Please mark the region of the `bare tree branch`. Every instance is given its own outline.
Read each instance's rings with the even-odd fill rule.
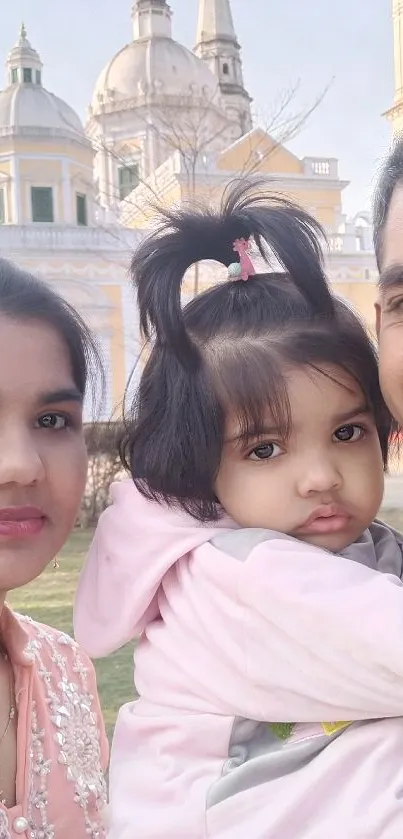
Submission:
[[[224,113],[219,100],[219,87],[207,97],[193,101],[188,98],[178,98],[176,102],[167,104],[162,96],[153,104],[152,117],[144,116],[144,128],[153,132],[158,141],[159,157],[167,163],[174,153],[179,154],[182,177],[185,177],[187,197],[191,200],[197,197],[199,175],[205,166],[206,180],[203,186],[208,185],[209,157],[212,153],[218,155],[230,148],[234,122]],[[330,87],[331,81],[306,109],[292,110],[302,86],[298,83],[281,92],[276,102],[264,121],[259,119],[262,133],[260,141],[256,142],[256,134],[251,136],[250,148],[243,162],[242,170],[237,172],[237,177],[247,177],[260,171],[270,157],[282,146],[294,139],[302,130],[312,115],[322,103]],[[147,177],[138,172],[138,186],[125,198],[122,206],[116,184],[106,184],[104,191],[116,201],[116,207],[125,207],[125,224],[130,225],[139,214],[146,220],[150,204],[160,205],[163,188],[158,186],[158,178],[166,177],[166,170],[163,163]],[[125,156],[99,138],[93,141],[95,151],[109,155],[121,165],[130,168],[130,163]],[[199,265],[194,267],[193,294],[197,294],[199,290]],[[210,183],[208,187],[212,199],[214,189]]]
[[[241,175],[248,175],[256,173],[270,157],[275,154],[278,148],[287,144],[300,134],[312,115],[322,104],[333,82],[331,80],[308,108],[293,112],[289,111],[300,90],[300,81],[280,94],[278,102],[264,120],[260,120],[261,128],[264,133],[259,143],[255,146],[250,148],[249,154],[245,162]],[[267,144],[267,135],[273,143],[268,148]]]

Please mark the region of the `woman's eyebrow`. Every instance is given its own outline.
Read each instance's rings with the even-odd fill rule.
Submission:
[[[76,387],[65,387],[67,388],[62,388],[52,391],[46,391],[39,394],[38,401],[42,404],[49,404],[61,402],[72,402],[83,403],[83,396]]]

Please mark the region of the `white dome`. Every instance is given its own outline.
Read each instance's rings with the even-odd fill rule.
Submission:
[[[44,128],[57,133],[80,135],[84,137],[84,130],[81,122],[74,110],[61,99],[39,86],[23,85],[14,85],[0,92],[0,130],[9,129],[13,133],[18,133],[18,129],[38,129],[38,133],[44,134]]]
[[[67,103],[42,87],[42,64],[39,54],[32,47],[27,38],[25,26],[22,25],[18,42],[9,54],[6,67],[7,71],[7,87],[0,92],[0,135],[24,133],[43,135],[49,133],[85,139],[84,128],[78,116]]]
[[[207,66],[190,51],[172,39],[163,37],[156,37],[149,39],[135,41],[123,48],[109,63],[100,75],[95,88],[92,103],[93,113],[99,111],[102,103],[113,103],[117,105],[125,100],[132,100],[140,97],[154,94],[169,97],[190,96],[198,98],[205,98],[211,102],[217,91],[217,80]]]

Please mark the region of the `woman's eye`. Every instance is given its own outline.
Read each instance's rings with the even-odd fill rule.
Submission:
[[[361,426],[349,424],[339,428],[333,435],[336,440],[340,442],[355,442],[363,438],[364,430]]]
[[[47,413],[38,418],[37,423],[37,427],[44,429],[55,430],[57,431],[65,429],[69,424],[68,418],[65,415],[57,413]]]
[[[275,443],[264,443],[254,448],[250,454],[249,453],[248,459],[255,460],[263,460],[272,459],[283,453],[282,452],[281,447]]]

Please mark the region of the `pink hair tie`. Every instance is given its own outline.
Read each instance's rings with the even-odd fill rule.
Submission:
[[[234,241],[233,246],[233,251],[239,254],[239,262],[231,263],[228,267],[228,279],[241,279],[246,282],[251,276],[257,274],[249,255],[250,245],[250,241],[243,238]]]

